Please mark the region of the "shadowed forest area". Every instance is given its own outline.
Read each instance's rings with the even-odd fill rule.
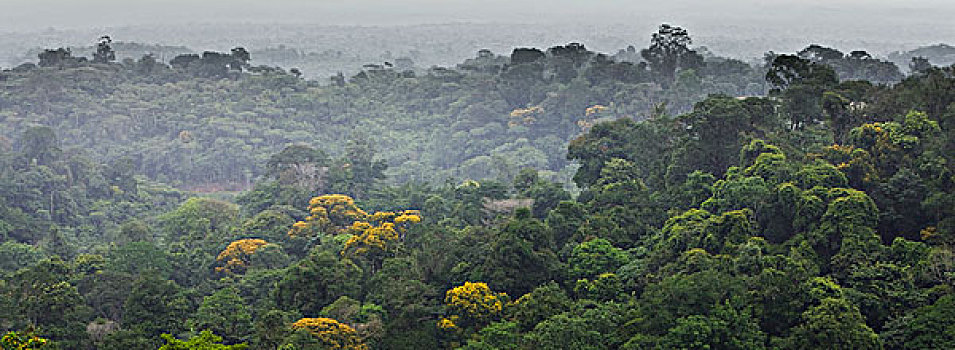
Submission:
[[[602,53],[577,42],[548,47],[518,46],[499,52],[484,48],[452,65],[423,67],[413,57],[388,54],[353,69],[316,77],[368,57],[339,52],[307,53],[294,47],[193,52],[188,46],[138,43],[105,36],[88,46],[33,49],[0,73],[0,277],[0,349],[871,349],[955,349],[955,48],[942,43],[884,55],[807,43],[797,52],[766,52],[757,60],[722,56],[694,43],[692,29],[664,23],[629,46]]]

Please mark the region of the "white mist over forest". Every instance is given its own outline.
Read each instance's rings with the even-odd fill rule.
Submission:
[[[0,349],[420,350],[845,349],[875,350],[955,349],[955,45],[955,0],[933,0],[0,0]]]
[[[716,54],[748,60],[758,59],[765,51],[796,51],[813,42],[848,51],[862,49],[879,56],[955,39],[955,26],[950,26],[955,4],[942,0],[893,1],[889,0],[793,1],[776,0],[688,1],[552,0],[548,1],[464,0],[420,0],[398,1],[368,0],[229,0],[151,0],[129,1],[107,0],[2,0],[0,6],[0,49],[0,66],[9,67],[35,58],[32,51],[44,46],[90,46],[101,34],[109,34],[119,41],[188,46],[192,51],[225,50],[240,44],[254,51],[283,45],[308,52],[328,50],[349,51],[366,58],[379,55],[412,56],[413,51],[423,52],[417,59],[422,66],[455,64],[483,47],[505,52],[516,46],[546,47],[578,41],[597,51],[612,52],[630,45],[644,46],[649,38],[645,35],[661,23],[674,23],[689,29],[697,46],[706,46]]]

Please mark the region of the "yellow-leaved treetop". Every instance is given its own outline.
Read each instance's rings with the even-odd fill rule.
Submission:
[[[353,258],[364,258],[370,263],[372,271],[377,271],[384,259],[393,255],[404,238],[407,231],[412,225],[421,222],[420,212],[416,210],[407,210],[401,213],[387,212],[378,212],[369,216],[367,221],[356,221],[347,229],[352,235],[346,242],[341,254],[346,257]]]
[[[508,296],[504,293],[496,293],[490,289],[486,283],[476,282],[466,282],[462,285],[451,289],[446,292],[445,303],[449,311],[449,316],[440,320],[438,326],[444,329],[469,326],[475,324],[479,325],[489,323],[501,316],[505,307],[508,303]]]
[[[343,233],[356,221],[364,221],[369,215],[365,212],[354,203],[354,199],[346,195],[336,194],[330,194],[312,198],[309,203],[309,214],[304,221],[295,222],[288,235],[295,237],[313,237],[321,233],[332,235]]]
[[[510,127],[521,125],[527,125],[534,124],[537,120],[543,113],[543,109],[538,106],[534,106],[526,108],[520,108],[512,110],[509,115],[512,119],[508,123]]]
[[[341,323],[336,320],[329,318],[303,318],[293,323],[291,327],[295,330],[305,330],[321,342],[324,348],[331,349],[356,350],[367,350],[370,348],[363,342],[355,329],[348,325]]]
[[[350,258],[362,258],[368,261],[373,272],[379,268],[384,259],[394,254],[410,227],[422,221],[419,210],[407,210],[400,212],[377,212],[370,215],[357,206],[352,198],[346,195],[334,194],[315,197],[309,201],[309,216],[303,221],[296,222],[289,231],[289,235],[295,237],[314,237],[320,234],[334,235],[343,234],[352,235],[346,242],[341,252],[342,256]]]
[[[604,112],[609,110],[609,107],[597,104],[587,108],[585,111],[585,115],[588,117],[592,117],[600,114]]]
[[[229,274],[240,274],[246,271],[251,261],[251,256],[260,248],[268,244],[265,240],[259,239],[241,239],[231,243],[218,255],[216,260],[221,266],[216,267],[216,271]]]
[[[594,105],[585,109],[585,116],[581,119],[575,123],[580,127],[582,132],[586,133],[596,124],[598,119],[607,116],[608,112],[610,111],[610,107],[605,106],[597,104],[599,105]]]
[[[407,230],[410,226],[421,222],[421,216],[420,211],[416,210],[407,210],[402,213],[394,218],[393,221],[399,231],[399,235],[403,238],[403,235]]]

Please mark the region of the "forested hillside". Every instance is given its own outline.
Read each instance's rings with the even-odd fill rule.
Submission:
[[[749,96],[765,92],[760,71],[742,62],[714,58],[707,64],[699,54],[680,64],[691,68],[674,77],[675,62],[668,62],[657,77],[644,65],[615,61],[576,43],[547,49],[516,49],[509,58],[486,51],[452,69],[405,70],[391,62],[368,68],[354,77],[332,77],[332,83],[300,80],[297,71],[249,66],[250,54],[240,47],[229,53],[208,52],[200,56],[182,55],[165,64],[148,55],[137,61],[84,60],[63,49],[42,53],[37,67],[28,64],[3,73],[2,120],[12,138],[31,126],[50,126],[63,143],[87,149],[101,159],[131,158],[138,172],[156,180],[188,188],[206,187],[244,189],[261,174],[267,157],[291,143],[305,143],[335,155],[343,155],[346,141],[373,138],[373,153],[388,164],[392,183],[411,181],[440,182],[446,179],[513,177],[523,166],[563,173],[565,181],[574,173],[565,156],[565,144],[596,119],[619,115],[644,116],[665,102],[671,111],[682,111],[710,92]],[[587,115],[587,108],[598,104],[608,109]]]
[[[685,29],[663,24],[645,46],[602,55],[576,43],[544,49],[516,48],[507,56],[484,50],[454,67],[413,68],[396,61],[367,66],[361,73],[318,81],[304,79],[298,69],[252,65],[247,49],[178,56],[165,63],[153,56],[117,61],[111,39],[105,36],[90,56],[55,47],[39,53],[38,62],[0,71],[0,327],[5,330],[0,349],[813,349],[955,349],[955,66],[937,67],[915,56],[905,76],[896,64],[859,51],[846,53],[816,44],[794,54],[768,53],[758,65],[698,52]]]

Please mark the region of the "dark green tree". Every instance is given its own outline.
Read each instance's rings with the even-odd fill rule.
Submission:
[[[686,29],[668,24],[662,24],[656,33],[652,34],[649,48],[641,50],[641,56],[648,62],[651,69],[659,75],[661,84],[667,86],[675,80],[675,72],[679,69],[693,69],[702,66],[703,62],[702,56],[690,48],[692,41]]]
[[[245,343],[249,341],[253,332],[252,317],[246,302],[240,297],[236,288],[228,287],[220,290],[211,295],[204,298],[196,313],[191,318],[189,324],[191,329],[196,330],[210,331],[216,334],[220,334],[226,344],[232,344]]]

